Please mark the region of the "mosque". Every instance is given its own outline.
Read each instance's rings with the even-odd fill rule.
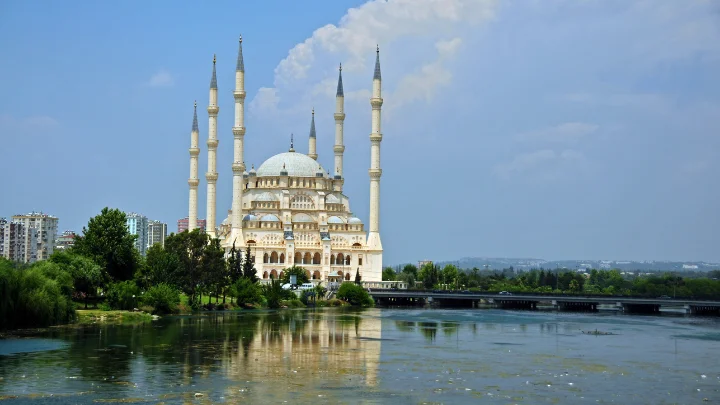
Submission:
[[[215,57],[210,85],[208,113],[208,170],[205,175],[207,190],[206,230],[209,235],[220,239],[227,252],[233,245],[242,252],[249,246],[254,255],[258,278],[266,280],[282,276],[283,269],[293,266],[304,267],[310,279],[325,282],[353,280],[357,271],[363,281],[381,281],[383,251],[379,230],[380,180],[382,172],[380,167],[381,119],[381,74],[378,47],[376,57],[370,102],[372,111],[370,139],[371,160],[369,172],[370,182],[370,217],[367,231],[364,222],[352,214],[349,197],[344,194],[343,157],[345,147],[343,142],[344,108],[344,97],[341,65],[339,70],[334,117],[335,124],[334,169],[332,177],[317,161],[315,115],[314,109],[311,120],[307,154],[296,151],[292,141],[289,150],[268,158],[256,170],[253,166],[248,172],[244,162],[245,110],[244,62],[241,36],[235,73],[232,180],[232,204],[227,218],[216,226],[216,189],[218,174],[216,167],[218,100]],[[197,203],[199,179],[198,175],[199,135],[196,103],[191,133],[188,230],[197,228],[198,208]]]

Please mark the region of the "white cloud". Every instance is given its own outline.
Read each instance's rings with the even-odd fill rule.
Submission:
[[[546,180],[554,180],[564,173],[576,168],[586,160],[584,154],[576,150],[568,149],[559,152],[549,149],[544,149],[531,152],[518,154],[509,162],[496,165],[493,170],[494,174],[501,178],[506,179],[518,176],[526,176]]]
[[[261,87],[258,92],[255,98],[251,101],[250,106],[251,109],[261,113],[264,112],[270,112],[274,111],[277,107],[279,99],[277,95],[277,90],[274,88]]]
[[[593,124],[578,122],[568,122],[555,126],[527,132],[516,135],[516,140],[527,142],[569,143],[577,142],[589,135],[595,133],[600,126]]]
[[[173,76],[169,72],[165,70],[160,70],[151,77],[147,83],[148,86],[153,87],[170,87],[174,85],[175,80]]]
[[[391,105],[397,108],[401,103],[430,97],[437,86],[445,85],[450,82],[453,74],[442,64],[454,55],[462,42],[460,35],[464,27],[472,27],[494,16],[497,0],[372,0],[356,8],[349,9],[337,25],[329,24],[315,30],[311,36],[293,47],[275,69],[273,100],[276,107],[288,98],[287,105],[298,104],[293,94],[302,99],[320,95],[330,97],[335,95],[337,72],[326,67],[334,66],[337,60],[343,61],[343,71],[346,101],[369,95],[367,89],[357,89],[350,87],[355,74],[367,79],[367,74],[372,71],[376,44],[380,44],[381,50],[397,46],[400,41],[420,37],[430,38],[419,43],[412,50],[402,49],[410,54],[402,56],[415,58],[427,54],[429,46],[435,46],[437,54],[436,60],[422,64],[420,68],[395,81],[399,88],[389,92],[395,99]],[[267,99],[269,90],[264,87],[251,102],[251,111],[255,113],[270,112],[266,107],[272,105],[261,100]],[[394,60],[395,65],[402,66],[402,61]],[[370,87],[369,79],[366,88]]]

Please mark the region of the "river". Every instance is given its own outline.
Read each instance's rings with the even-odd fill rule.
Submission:
[[[230,312],[168,317],[143,325],[112,325],[52,328],[38,337],[0,340],[0,398],[11,404],[61,404],[131,402],[136,403],[170,403],[409,404],[423,403],[544,404],[688,404],[720,402],[720,318],[673,316],[639,316],[602,313],[560,313],[539,311],[388,309],[352,310],[334,309]],[[597,330],[613,335],[593,335],[581,332]]]

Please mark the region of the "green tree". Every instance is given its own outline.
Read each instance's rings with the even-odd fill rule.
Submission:
[[[395,281],[396,279],[396,274],[392,267],[387,267],[383,270],[382,275],[382,280],[385,281]]]
[[[234,283],[243,276],[243,263],[242,256],[241,252],[237,250],[234,242],[230,251],[230,255],[227,260],[228,274],[230,281],[231,286]]]
[[[247,246],[245,256],[242,265],[242,272],[244,277],[250,279],[254,283],[258,281],[257,273],[253,263],[255,263],[254,258],[251,254],[250,246]]]
[[[412,264],[407,264],[402,268],[402,273],[409,274],[411,274],[416,280],[418,277],[418,267]]]
[[[359,285],[351,283],[343,283],[338,290],[337,294],[337,298],[345,301],[349,303],[354,306],[370,306],[374,305],[374,302],[366,290]]]
[[[87,227],[83,227],[83,235],[76,237],[72,251],[76,253],[90,258],[105,269],[113,280],[120,281],[132,279],[139,266],[139,254],[135,248],[134,244],[136,236],[130,234],[127,229],[125,213],[117,209],[111,209],[104,207],[100,214],[90,219]]]
[[[232,293],[235,298],[237,305],[241,305],[257,303],[261,301],[262,294],[262,290],[258,283],[254,282],[248,278],[242,277],[235,282],[231,287]]]
[[[288,293],[294,295],[293,293],[285,290],[283,290],[281,281],[277,280],[271,280],[269,284],[265,285],[263,288],[263,293],[267,301],[268,307],[274,309],[280,307],[280,301],[285,298],[288,297]]]
[[[226,267],[224,256],[224,251],[220,245],[220,240],[214,237],[205,247],[203,253],[201,283],[208,293],[215,293],[216,299],[217,303],[222,290],[227,286]]]
[[[451,264],[447,264],[443,269],[441,278],[443,283],[455,285],[458,275],[458,270],[456,266]]]
[[[80,255],[65,251],[60,251],[55,253],[50,257],[50,261],[59,265],[70,274],[73,280],[74,297],[83,300],[86,310],[88,306],[88,298],[97,296],[97,289],[105,286],[107,281],[107,274],[102,267],[89,258]]]
[[[165,242],[165,248],[167,252],[176,256],[180,264],[180,271],[178,277],[178,283],[181,289],[190,299],[191,305],[198,306],[196,291],[201,281],[202,266],[202,261],[205,249],[208,242],[208,237],[206,233],[198,228],[191,231],[187,231],[177,234],[173,234],[168,237]]]
[[[361,277],[359,271],[359,266],[356,271],[355,280],[355,284],[360,285],[361,283]]]
[[[424,287],[429,289],[434,287],[439,281],[439,268],[431,263],[427,263],[420,268],[419,277],[422,280]]]
[[[160,314],[165,314],[177,312],[177,307],[180,303],[180,295],[178,290],[172,285],[165,283],[159,283],[159,284],[151,286],[142,297],[142,300],[145,304],[153,307],[153,313]]]
[[[309,282],[309,280],[306,269],[302,267],[298,266],[293,266],[283,270],[283,277],[281,278],[282,284],[290,283],[290,275],[297,275],[297,285]]]
[[[168,251],[161,244],[155,244],[148,249],[146,255],[145,264],[138,281],[145,288],[162,283],[170,285],[176,288],[182,288],[182,283],[181,264],[178,256]]]

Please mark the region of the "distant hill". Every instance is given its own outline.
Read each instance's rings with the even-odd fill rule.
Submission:
[[[610,269],[615,268],[627,271],[639,270],[650,271],[708,271],[720,269],[720,263],[698,262],[652,261],[628,261],[606,260],[549,260],[530,258],[501,258],[479,257],[468,257],[453,261],[447,261],[437,262],[438,266],[450,263],[454,264],[460,268],[479,268],[500,269],[512,267],[518,270],[529,270],[533,268],[550,268],[585,269],[591,268],[600,269]]]

